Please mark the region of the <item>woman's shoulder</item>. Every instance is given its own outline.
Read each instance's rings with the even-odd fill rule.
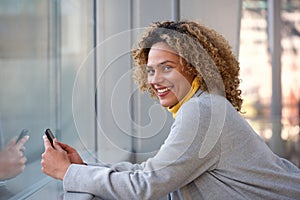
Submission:
[[[189,121],[200,120],[200,123],[206,123],[211,124],[211,122],[220,122],[224,123],[227,113],[228,106],[229,106],[226,99],[220,96],[214,95],[207,93],[203,93],[199,96],[195,96],[188,101],[182,105],[178,112],[178,114],[175,121]]]
[[[212,94],[204,92],[199,96],[195,96],[181,106],[180,110],[179,110],[177,118],[180,116],[180,120],[189,120],[200,119],[202,123],[215,124],[217,127],[217,124],[221,123],[220,126],[224,125],[226,119],[228,120],[235,116],[235,117],[239,118],[239,114],[227,99],[219,95]]]
[[[197,93],[188,101],[184,104],[181,106],[185,109],[192,107],[193,108],[197,107],[214,109],[214,108],[219,110],[221,111],[220,109],[229,107],[233,107],[228,100],[224,97],[220,95],[208,93],[209,92],[201,92],[201,93],[197,95]]]

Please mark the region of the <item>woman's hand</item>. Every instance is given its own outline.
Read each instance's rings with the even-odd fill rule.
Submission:
[[[0,179],[7,179],[12,178],[16,176],[22,172],[25,168],[26,158],[23,153],[25,150],[24,144],[28,141],[29,137],[30,136],[24,136],[17,144],[15,138],[11,140],[9,144],[0,152]]]
[[[85,164],[80,156],[76,150],[70,146],[61,142],[57,142],[67,153],[69,161],[73,164]]]
[[[68,153],[61,147],[59,142],[55,138],[53,141],[54,149],[51,145],[49,141],[46,136],[43,136],[44,141],[45,151],[42,155],[42,159],[41,161],[42,167],[42,171],[46,174],[54,178],[58,179],[63,180],[65,174],[68,168],[71,164],[71,162],[68,157]]]

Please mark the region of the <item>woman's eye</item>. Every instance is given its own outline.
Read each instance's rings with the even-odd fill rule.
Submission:
[[[163,69],[165,71],[169,71],[173,68],[169,66],[168,66],[164,66]]]
[[[147,73],[148,75],[152,75],[156,72],[152,69],[147,69]]]

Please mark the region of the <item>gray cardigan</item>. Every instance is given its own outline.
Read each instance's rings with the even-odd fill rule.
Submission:
[[[99,163],[94,166],[90,166],[71,164],[63,180],[64,190],[70,192],[79,192],[92,194],[102,199],[149,199],[153,200],[168,197],[172,199],[252,199],[300,199],[300,170],[290,162],[275,155],[242,117],[225,98],[207,93],[199,95],[199,91],[194,97],[182,105],[172,126],[168,137],[156,155],[141,164],[132,164],[128,162],[123,162],[110,165]]]

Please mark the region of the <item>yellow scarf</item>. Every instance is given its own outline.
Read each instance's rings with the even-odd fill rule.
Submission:
[[[173,118],[175,119],[177,115],[177,112],[181,106],[182,105],[190,99],[196,92],[198,90],[200,86],[198,78],[194,78],[194,80],[193,80],[191,88],[185,97],[179,102],[175,105],[171,107],[167,108],[169,109],[167,110],[173,114]]]

